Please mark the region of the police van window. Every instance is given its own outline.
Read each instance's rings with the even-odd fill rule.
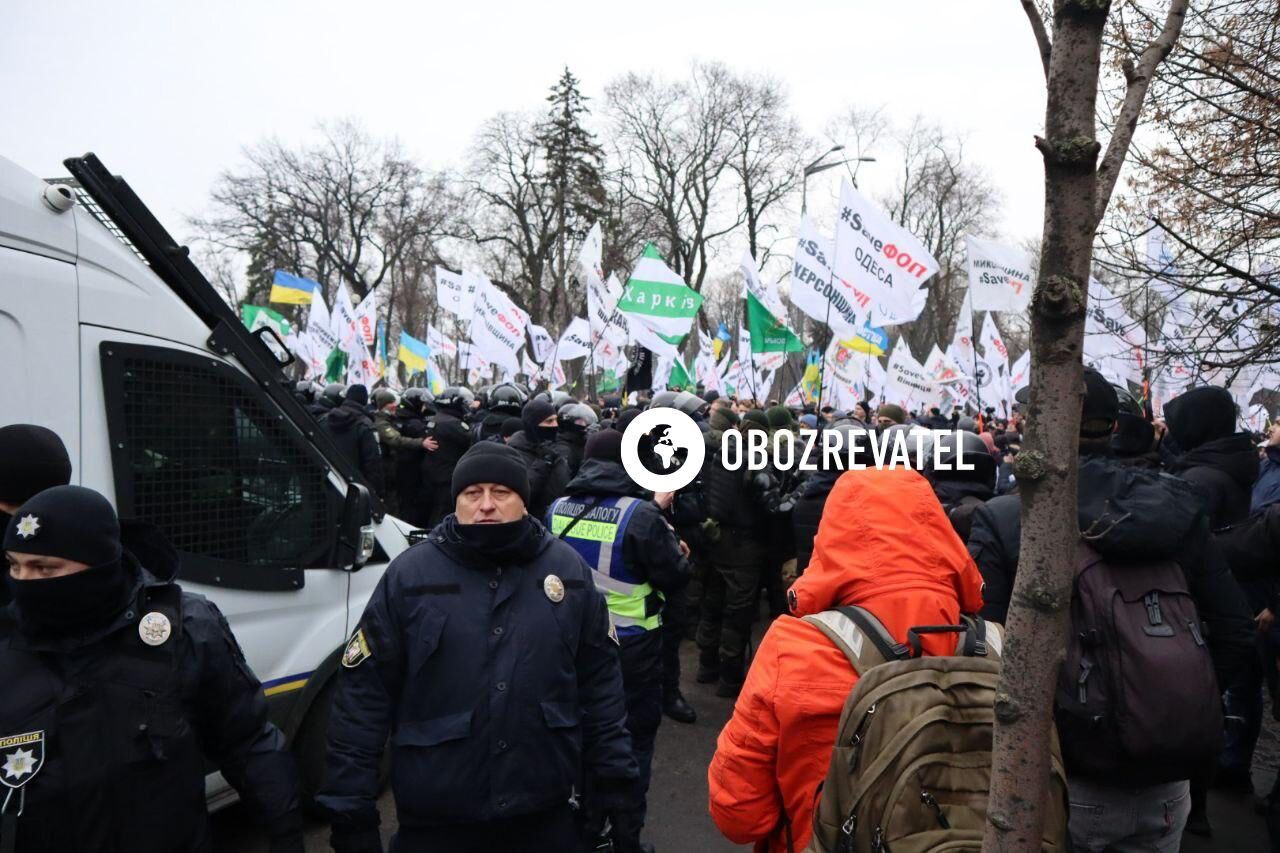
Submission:
[[[252,589],[288,589],[302,587],[305,567],[324,565],[329,556],[341,503],[328,481],[328,467],[250,380],[234,368],[211,359],[163,348],[103,343],[101,353],[118,504],[121,515],[155,523],[180,552],[182,578],[196,582]]]

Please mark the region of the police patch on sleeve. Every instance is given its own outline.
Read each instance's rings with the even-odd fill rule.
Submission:
[[[344,651],[341,662],[345,668],[354,668],[364,661],[371,657],[371,651],[362,629],[358,629],[348,643]]]
[[[20,788],[32,779],[42,767],[44,759],[44,730],[0,737],[0,782],[12,789]]]

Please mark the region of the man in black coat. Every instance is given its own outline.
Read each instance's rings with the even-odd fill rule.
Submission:
[[[1148,542],[1151,560],[1174,560],[1182,569],[1201,620],[1208,625],[1208,644],[1218,685],[1231,686],[1247,676],[1254,647],[1254,625],[1244,597],[1212,535],[1207,512],[1167,513],[1160,508],[1196,499],[1174,478],[1129,467],[1109,456],[1119,412],[1117,392],[1097,371],[1085,368],[1086,391],[1080,428],[1079,523],[1081,531],[1092,529],[1109,507],[1109,498],[1122,492],[1129,506],[1150,506],[1152,511],[1138,516],[1130,512],[1106,524],[1111,539]],[[993,499],[974,514],[968,548],[984,578],[984,619],[1005,623],[1017,570],[1020,545],[1020,496],[1006,495]],[[1137,792],[1145,797],[1146,816],[1140,815],[1139,824],[1159,810],[1161,797],[1174,796],[1176,808],[1166,806],[1164,819],[1176,827],[1198,823],[1207,830],[1202,804],[1184,782]],[[1086,779],[1072,784],[1092,785],[1096,790],[1089,797],[1107,789],[1105,781]],[[1073,789],[1073,814],[1077,791]],[[1086,796],[1081,808],[1091,804]]]
[[[526,513],[530,485],[520,455],[500,443],[480,442],[459,460],[450,489],[456,508],[425,540],[394,560],[378,584],[344,654],[331,718],[325,781],[317,801],[330,814],[337,853],[380,851],[377,801],[382,753],[389,740],[394,751],[392,785],[399,825],[395,849],[449,851],[495,850],[570,851],[577,849],[578,831],[572,805],[585,779],[587,807],[612,814],[631,806],[637,771],[625,725],[626,713],[617,646],[604,598],[596,589],[591,570],[573,550]]]
[[[559,426],[558,416],[552,404],[542,399],[534,399],[526,403],[521,413],[523,429],[511,437],[507,445],[520,453],[526,467],[530,483],[529,514],[542,519],[552,501],[564,494],[564,490],[572,476],[568,460],[555,447]]]
[[[369,399],[368,389],[362,385],[353,385],[348,389],[343,403],[320,418],[320,423],[340,451],[359,471],[372,490],[379,495],[385,494],[383,462],[376,432],[367,410]]]
[[[463,420],[475,398],[470,390],[457,386],[451,386],[444,389],[435,399],[436,413],[426,418],[425,429],[428,440],[422,462],[422,493],[420,499],[420,512],[426,512],[426,527],[433,527],[453,510],[452,502],[447,497],[455,467],[472,444],[472,433]]]
[[[270,832],[272,851],[303,851],[297,774],[282,733],[270,722],[262,690],[216,606],[147,571],[122,545],[119,522],[108,500],[90,489],[63,485],[38,493],[15,511],[3,535],[13,600],[0,629],[0,667],[5,685],[0,692],[0,779],[9,798],[0,826],[0,849],[34,853],[89,851],[105,853],[172,853],[210,850],[204,779],[210,764],[220,770]]]
[[[577,551],[592,568],[598,589],[607,596],[611,617],[620,640],[623,684],[626,694],[627,724],[639,770],[635,809],[618,815],[617,843],[637,850],[645,816],[645,804],[656,737],[663,713],[663,640],[664,598],[683,589],[691,574],[687,547],[679,540],[649,495],[630,478],[622,466],[622,434],[613,429],[595,433],[586,443],[584,459],[578,474],[567,486],[565,497],[554,502],[547,518],[553,532]]]
[[[1207,386],[1189,390],[1165,404],[1164,413],[1168,429],[1167,450],[1174,454],[1167,466],[1170,472],[1196,485],[1204,495],[1211,524],[1215,530],[1242,520],[1249,514],[1252,488],[1259,471],[1259,459],[1250,434],[1236,431],[1236,406],[1229,392],[1220,387]]]

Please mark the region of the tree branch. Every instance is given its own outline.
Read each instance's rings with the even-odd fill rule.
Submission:
[[[1181,32],[1190,0],[1172,0],[1161,32],[1143,51],[1136,67],[1127,62],[1124,69],[1127,83],[1125,96],[1106,152],[1097,171],[1098,186],[1095,201],[1095,221],[1100,222],[1108,206],[1126,156],[1156,68],[1172,50]]]
[[[1050,37],[1046,30],[1043,18],[1034,0],[1021,0],[1021,5],[1029,20],[1041,57],[1044,74],[1047,82],[1049,76],[1052,48]]]

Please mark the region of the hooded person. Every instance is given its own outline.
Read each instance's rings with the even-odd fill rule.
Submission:
[[[522,430],[512,436],[506,445],[519,453],[526,466],[530,484],[530,495],[527,509],[535,518],[543,518],[552,501],[562,495],[572,475],[568,461],[557,449],[555,445],[559,430],[559,421],[554,404],[542,399],[533,399],[526,403],[521,412]]]
[[[20,505],[43,490],[70,482],[72,469],[68,452],[60,437],[47,427],[31,424],[11,424],[0,428],[0,530],[4,529],[13,513]],[[0,581],[0,610],[9,600],[8,586]]]
[[[271,851],[302,851],[300,800],[296,770],[283,735],[270,721],[266,700],[222,614],[212,603],[152,574],[123,546],[120,523],[108,499],[90,489],[63,484],[40,492],[18,507],[6,526],[3,543],[8,561],[11,627],[0,630],[0,668],[6,682],[0,698],[0,779],[15,798],[0,824],[0,848],[35,853],[80,850],[167,853],[211,849],[204,777],[211,767],[221,771],[272,836]]]
[[[1206,386],[1189,390],[1165,404],[1164,411],[1172,452],[1176,454],[1167,465],[1168,471],[1194,484],[1204,495],[1211,525],[1215,530],[1240,521],[1249,515],[1252,488],[1260,467],[1257,452],[1249,433],[1236,431],[1236,405],[1229,392],[1220,387]]]
[[[914,471],[901,468],[856,470],[842,474],[828,497],[808,570],[790,589],[791,615],[781,616],[770,626],[756,653],[731,719],[721,733],[708,771],[710,814],[722,833],[736,844],[755,843],[758,851],[802,850],[810,839],[819,786],[826,776],[841,712],[858,677],[844,653],[815,626],[799,618],[839,606],[857,605],[873,613],[898,642],[904,642],[909,628],[919,625],[955,624],[961,613],[974,613],[981,607],[981,578],[925,479]],[[925,655],[948,655],[954,652],[954,637],[936,634],[922,637]]]
[[[320,419],[320,423],[341,453],[358,469],[372,490],[379,495],[385,494],[385,486],[383,462],[376,430],[367,410],[369,399],[368,389],[363,385],[356,384],[347,389],[346,395],[341,404],[328,412]]]
[[[1105,530],[1090,539],[1091,548],[1116,565],[1173,562],[1181,569],[1200,620],[1207,628],[1204,641],[1212,660],[1217,685],[1237,684],[1255,656],[1255,627],[1242,593],[1210,532],[1209,515],[1197,499],[1194,488],[1179,479],[1112,459],[1111,441],[1121,409],[1117,391],[1097,370],[1083,369],[1084,394],[1079,432],[1078,530]],[[1134,785],[1117,783],[1114,767],[1103,774],[1093,768],[1079,768],[1067,764],[1071,804],[1070,829],[1079,847],[1174,850],[1191,813],[1192,790],[1187,778]],[[1004,624],[1013,598],[1021,546],[1021,496],[1012,494],[994,498],[974,512],[967,546],[985,579],[983,618]],[[1107,518],[1117,500],[1144,511],[1128,511],[1114,520]],[[1096,755],[1109,755],[1107,744],[1102,740],[1091,746]],[[1142,542],[1140,555],[1121,547],[1126,542]],[[1125,818],[1098,820],[1103,811]]]

